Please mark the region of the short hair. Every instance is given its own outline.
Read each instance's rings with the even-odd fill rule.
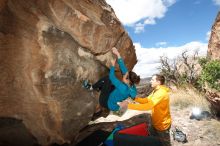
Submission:
[[[160,84],[163,85],[164,85],[165,81],[165,77],[163,75],[155,74],[157,82],[158,81],[160,81]]]

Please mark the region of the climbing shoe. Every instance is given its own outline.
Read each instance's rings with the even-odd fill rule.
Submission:
[[[92,86],[89,82],[88,80],[84,80],[82,84],[83,88],[85,88],[91,90],[92,90]]]

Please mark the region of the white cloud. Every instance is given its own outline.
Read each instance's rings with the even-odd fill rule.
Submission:
[[[213,1],[215,4],[220,6],[220,0],[213,0]]]
[[[206,40],[209,41],[211,35],[211,31],[208,31],[206,34]]]
[[[156,46],[163,46],[167,45],[167,42],[158,42],[157,41]]]
[[[140,23],[137,23],[135,26],[135,33],[139,33],[144,31],[144,24]]]
[[[143,78],[149,77],[158,72],[158,69],[157,69],[160,65],[159,61],[160,57],[165,55],[166,56],[170,59],[173,59],[180,55],[183,51],[188,50],[189,55],[190,54],[193,54],[195,51],[196,50],[198,51],[200,56],[202,56],[206,55],[207,51],[207,44],[202,43],[198,42],[191,42],[181,46],[177,47],[155,48],[142,48],[141,44],[139,43],[134,43],[137,57],[138,61],[133,70]]]
[[[165,6],[169,7],[169,6],[173,5],[176,1],[177,0],[162,0]]]
[[[161,18],[164,17],[168,7],[172,5],[177,1],[175,0],[131,0],[106,0],[108,4],[110,4],[114,10],[117,16],[124,25],[133,26],[133,24],[137,23],[142,20],[145,21],[145,25],[150,23],[151,24],[155,24],[155,19]]]
[[[152,18],[147,18],[144,22],[144,24],[156,24],[155,20]]]
[[[151,25],[156,24],[155,20],[151,18],[147,18],[144,22],[145,23],[137,23],[134,25],[135,33],[139,33],[144,32],[144,29],[145,25],[148,25],[146,24]]]

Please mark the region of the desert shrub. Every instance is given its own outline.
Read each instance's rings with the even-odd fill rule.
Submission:
[[[220,91],[220,61],[218,60],[209,60],[205,58],[201,58],[200,60],[199,58],[199,62],[202,67],[202,69],[199,80],[199,84],[203,87],[207,86],[206,85],[206,83],[209,87],[217,90]]]
[[[199,71],[201,68],[197,66],[199,65],[197,59],[198,61],[198,52],[196,51],[191,55],[187,55],[188,51],[184,51],[181,55],[176,58],[172,59],[172,60],[165,56],[161,56],[160,59],[160,65],[159,69],[161,74],[165,76],[168,83],[174,84],[176,86],[183,86],[187,84],[192,84],[190,85],[197,86],[198,84],[198,75]]]

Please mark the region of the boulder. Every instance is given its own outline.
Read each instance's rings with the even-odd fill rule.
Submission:
[[[208,57],[213,60],[219,60],[220,62],[220,12],[219,12],[214,23],[212,27],[211,34],[208,46]],[[210,88],[207,86],[205,87],[206,91],[206,94],[207,98],[210,102],[214,111],[217,115],[218,116],[220,116],[220,91],[215,90]],[[220,84],[220,80],[219,78],[219,82]]]
[[[110,61],[113,57],[111,50],[112,46],[116,46],[124,59],[129,70],[131,70],[137,61],[133,43],[112,9],[104,0],[4,0],[0,0],[0,76],[0,117],[4,117],[16,119],[22,122],[27,130],[34,136],[40,145],[49,145],[53,143],[61,144],[68,143],[77,135],[80,130],[87,125],[91,118],[98,100],[89,92],[82,88],[81,84],[82,80],[87,79],[94,82],[103,76],[108,74]],[[119,71],[117,66],[117,73]]]
[[[210,57],[212,59],[216,59],[220,60],[220,12],[219,12],[213,25],[211,30],[211,34],[208,46],[208,57]]]

